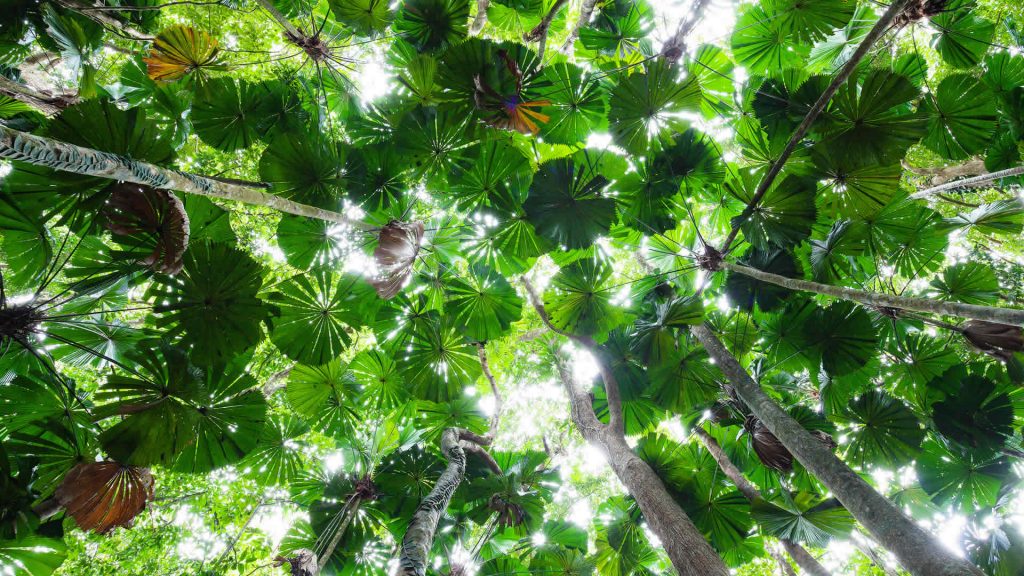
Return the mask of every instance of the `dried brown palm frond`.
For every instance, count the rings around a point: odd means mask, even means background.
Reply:
[[[378,295],[385,300],[393,298],[401,289],[410,275],[418,252],[425,228],[423,222],[413,222],[409,223],[393,220],[381,229],[378,239],[378,245],[374,251],[374,258],[378,270],[376,279],[370,280]]]
[[[135,238],[140,246],[153,246],[151,253],[138,262],[163,274],[175,274],[181,271],[183,256],[189,242],[190,232],[189,220],[182,201],[170,191],[129,183],[120,183],[112,186],[112,193],[104,209],[107,228],[115,234]]]
[[[961,329],[964,338],[973,346],[979,350],[1002,361],[1009,361],[1015,353],[1024,352],[1024,331],[1022,327],[977,320],[970,320],[963,325]]]
[[[116,527],[129,527],[135,518],[153,498],[153,477],[148,469],[111,462],[78,463],[65,477],[55,493],[55,498],[81,529],[104,534]]]
[[[751,444],[760,461],[767,467],[778,471],[785,472],[792,470],[793,456],[777,438],[764,425],[761,421],[751,414],[744,422],[744,428],[749,434]]]

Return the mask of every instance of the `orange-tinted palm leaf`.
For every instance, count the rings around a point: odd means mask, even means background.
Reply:
[[[55,497],[64,508],[67,515],[73,517],[80,528],[103,534],[118,526],[128,526],[153,498],[153,479],[149,469],[123,465],[116,462],[79,463],[69,472],[56,492]]]
[[[154,41],[149,57],[145,58],[149,77],[155,81],[168,82],[177,80],[193,72],[217,68],[219,51],[217,40],[205,32],[186,26],[178,25],[167,29],[160,33]]]

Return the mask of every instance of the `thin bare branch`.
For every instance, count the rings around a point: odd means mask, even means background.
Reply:
[[[1000,171],[978,175],[973,177],[960,180],[956,180],[920,191],[911,195],[910,199],[924,199],[948,190],[953,190],[961,188],[966,188],[977,187],[1002,178],[1006,178],[1024,174],[1024,165]]]
[[[503,405],[503,398],[492,372],[491,371],[484,343],[477,343],[477,347],[478,357],[484,374],[490,386],[495,400],[490,425],[489,435],[493,437],[497,432]]]
[[[894,0],[885,12],[864,38],[840,71],[810,109],[787,143],[781,154],[771,165],[758,186],[753,196],[739,216],[734,219],[730,233],[721,249],[722,253],[726,253],[738,234],[740,227],[752,214],[779,174],[787,161],[833,96],[852,74],[872,47],[891,27],[896,17],[904,11],[910,0]]]
[[[489,6],[490,0],[477,0],[477,12],[469,29],[469,35],[474,36],[479,34],[485,26],[487,21],[487,11]]]
[[[581,6],[579,15],[575,23],[572,28],[568,37],[561,47],[561,51],[566,51],[571,47],[578,37],[581,29],[588,24],[596,7],[598,0],[584,0]]]

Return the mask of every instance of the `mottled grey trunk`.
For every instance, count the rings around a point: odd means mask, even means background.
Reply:
[[[879,543],[895,554],[903,566],[914,576],[982,576],[982,572],[968,562],[956,556],[841,461],[824,445],[784,411],[749,375],[708,326],[702,325],[691,326],[691,330],[752,412],[785,446],[802,465],[822,482]]]
[[[717,441],[699,426],[694,429],[694,434],[698,440],[708,451],[726,476],[751,503],[755,503],[763,499],[756,487],[748,480],[731,460]],[[786,551],[803,571],[812,576],[832,576],[830,572],[823,566],[805,549],[799,544],[787,539],[782,539],[781,542]]]
[[[530,301],[545,325],[550,331],[565,336],[591,353],[594,357],[605,388],[609,413],[607,425],[597,418],[590,395],[578,387],[573,376],[561,362],[556,362],[556,369],[569,398],[571,419],[586,441],[604,452],[613,471],[634,498],[651,529],[661,542],[673,566],[680,576],[727,576],[729,572],[722,560],[670,494],[657,473],[645,462],[635,454],[625,439],[620,389],[612,371],[605,361],[600,346],[591,338],[569,333],[554,326],[539,296],[529,280],[525,276],[522,280]]]
[[[222,182],[213,179],[161,167],[124,157],[29,134],[0,125],[0,157],[69,172],[150,186],[159,189],[176,190],[182,192],[264,206],[288,213],[347,225],[353,228],[365,230],[373,227],[354,220],[343,214],[291,201],[281,197],[261,192],[252,187]]]
[[[257,0],[257,3],[261,5],[278,23],[285,31],[286,36],[290,39],[295,39],[304,37],[304,33],[300,30],[278,10],[271,0]]]
[[[575,386],[572,376],[560,363],[557,370],[570,398],[571,418],[587,442],[603,451],[613,471],[635,500],[652,531],[661,542],[673,566],[680,576],[725,576],[730,573],[721,559],[670,494],[657,473],[630,448],[622,434],[599,421],[594,413],[589,395]]]
[[[934,300],[927,298],[901,296],[830,285],[782,276],[735,263],[724,261],[720,265],[725,270],[796,291],[802,291],[825,295],[840,299],[852,301],[872,307],[883,307],[937,314],[941,314],[1017,326],[1024,326],[1024,309],[1003,308]]]
[[[861,61],[869,52],[874,44],[890,30],[895,20],[906,8],[912,0],[893,0],[887,9],[866,35],[835,77],[811,107],[788,141],[781,154],[770,166],[758,185],[753,196],[739,216],[733,220],[730,232],[721,250],[724,254],[736,238],[742,224],[750,217],[781,171],[786,162],[806,135],[812,125],[838,90],[842,86],[858,67]]]
[[[568,37],[561,47],[561,51],[566,51],[575,42],[579,35],[580,29],[588,24],[597,4],[597,0],[584,0],[581,6],[579,15],[575,23],[572,28]]]
[[[603,448],[613,471],[634,498],[652,531],[661,542],[673,566],[680,576],[725,576],[730,573],[724,563],[679,505],[671,496],[660,478],[648,464],[633,452],[622,435],[606,430],[596,439],[587,438],[589,442]]]
[[[487,12],[489,5],[489,0],[477,0],[476,7],[477,5],[477,12],[469,29],[469,35],[476,35],[480,33],[484,27],[487,21]]]
[[[448,465],[431,491],[417,508],[402,540],[401,549],[399,574],[403,576],[425,576],[430,552],[439,520],[447,508],[453,493],[460,483],[465,472],[466,456],[460,442],[459,430],[451,428],[443,432],[441,438],[441,450],[448,460]]]
[[[1016,176],[1024,174],[1024,165],[996,172],[982,174],[977,176],[949,182],[923,190],[911,195],[910,198],[915,199],[925,199],[933,195],[949,190],[963,188],[976,187],[998,179]]]
[[[154,39],[153,35],[138,30],[120,20],[109,15],[102,11],[98,11],[86,4],[73,0],[56,0],[59,5],[67,9],[75,12],[95,22],[108,29],[112,28],[121,36],[133,40],[146,42]]]
[[[832,576],[831,572],[826,569],[821,563],[804,548],[797,543],[787,539],[781,540],[782,545],[786,551],[793,559],[803,572],[811,576]]]
[[[336,529],[330,540],[317,560],[317,574],[326,566],[355,516],[358,512],[362,502],[361,498],[357,495],[353,495],[340,512],[342,516],[340,524]]]
[[[66,103],[57,98],[42,93],[12,80],[4,76],[0,76],[0,93],[35,108],[47,116],[51,116],[60,112],[62,108]]]

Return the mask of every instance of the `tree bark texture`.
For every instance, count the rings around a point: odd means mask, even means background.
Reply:
[[[915,576],[983,576],[981,571],[963,559],[956,556],[852,470],[773,401],[749,375],[708,326],[702,324],[691,327],[691,332],[700,341],[752,412],[780,440],[799,462],[823,483],[850,512],[881,544],[894,553],[904,567]]]
[[[936,194],[946,191],[961,188],[977,187],[992,181],[1024,174],[1024,165],[1000,171],[978,175],[973,177],[958,180],[954,180],[931,188],[925,189],[911,195],[910,199],[924,199]]]
[[[343,214],[291,201],[281,197],[261,192],[252,187],[221,182],[208,178],[171,169],[162,168],[151,164],[22,132],[0,125],[0,157],[69,172],[150,186],[159,189],[177,190],[182,192],[264,206],[288,213],[347,225],[359,230],[370,230],[372,226],[354,220]]]
[[[626,442],[622,434],[601,423],[593,410],[589,395],[576,387],[572,376],[565,367],[558,363],[557,367],[570,399],[571,418],[587,442],[603,451],[613,471],[637,502],[652,531],[656,534],[674,567],[680,576],[724,576],[729,573],[721,559],[670,494],[661,479],[649,465],[636,455]]]
[[[0,93],[33,107],[47,116],[51,116],[60,112],[71,101],[65,102],[60,99],[44,94],[10,79],[4,76],[0,76]]]
[[[478,35],[483,29],[487,21],[487,11],[489,6],[490,0],[476,0],[477,12],[473,20],[469,29],[469,34],[472,36]]]
[[[58,5],[75,12],[107,28],[112,29],[119,35],[132,40],[146,42],[154,40],[154,36],[136,29],[116,18],[105,13],[92,10],[88,10],[89,6],[81,3],[76,0],[57,0]]]
[[[441,449],[448,461],[448,465],[429,494],[418,506],[402,540],[399,568],[399,574],[403,576],[425,576],[430,553],[439,520],[447,508],[451,498],[461,481],[465,472],[466,456],[460,442],[459,429],[448,428],[441,435]]]
[[[570,32],[569,36],[563,44],[560,50],[565,51],[574,44],[579,35],[580,29],[588,24],[597,4],[597,0],[584,0],[581,6],[579,15]]]
[[[882,307],[953,316],[1017,326],[1024,326],[1024,309],[1003,308],[934,300],[928,298],[900,296],[829,285],[778,275],[735,263],[723,261],[721,267],[731,272],[741,274],[765,282],[797,291],[816,293],[854,302],[873,307]]]

